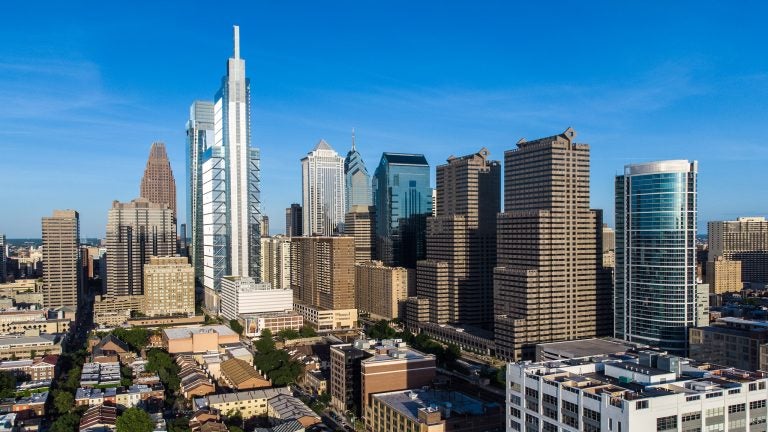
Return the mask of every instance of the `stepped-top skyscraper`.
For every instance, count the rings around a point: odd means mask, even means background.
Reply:
[[[346,207],[344,173],[344,160],[326,141],[321,139],[313,149],[301,160],[302,170],[302,192],[303,232],[304,236],[319,235],[329,236],[339,231],[340,226],[343,226]]]
[[[617,176],[615,184],[616,202],[615,331],[615,337],[638,343],[652,345],[679,354],[687,352],[688,327],[707,324],[699,322],[697,298],[696,258],[697,211],[697,163],[684,160],[670,160],[624,166],[624,175]]]
[[[420,154],[383,153],[379,165],[375,171],[372,185],[374,202],[376,209],[376,252],[379,259],[388,265],[415,268],[417,260],[424,259],[425,249],[426,217],[432,214],[432,189],[430,183],[430,170],[426,158]]]
[[[361,155],[356,149],[354,131],[352,133],[352,146],[344,161],[344,170],[346,193],[346,207],[345,212],[349,212],[352,207],[356,205],[365,206],[370,206],[372,202],[370,177]]]
[[[175,219],[177,217],[176,206],[176,186],[175,181],[164,143],[160,142],[154,142],[151,147],[150,153],[141,182],[140,191],[140,196],[155,204],[165,204],[172,212]]]
[[[590,145],[575,143],[575,130],[569,128],[561,134],[529,141],[520,139],[516,148],[505,152],[504,175],[504,212],[497,218],[497,266],[494,271],[495,344],[497,356],[516,361],[533,358],[536,344],[540,343],[611,335],[611,295],[610,272],[602,267],[602,211],[590,209]]]
[[[203,214],[204,282],[206,307],[214,313],[218,313],[218,296],[221,278],[225,275],[259,278],[260,254],[260,150],[251,145],[250,86],[246,76],[245,61],[240,56],[239,27],[234,25],[234,53],[227,63],[227,73],[222,79],[222,84],[214,99],[214,142],[203,153]]]
[[[202,283],[203,277],[203,183],[202,179],[203,155],[206,149],[214,144],[214,106],[212,102],[206,101],[195,101],[190,108],[190,115],[187,125],[186,171],[187,197],[187,223],[190,228],[191,240],[190,257],[195,270],[195,278]]]

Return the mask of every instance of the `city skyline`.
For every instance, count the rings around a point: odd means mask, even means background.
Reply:
[[[8,238],[40,237],[39,220],[54,208],[72,208],[80,212],[82,237],[105,237],[105,218],[112,200],[132,200],[152,141],[165,141],[180,192],[187,190],[178,174],[184,170],[185,125],[192,100],[210,98],[211,83],[220,78],[222,53],[231,51],[231,25],[243,26],[243,57],[249,59],[254,111],[253,141],[262,151],[263,210],[273,221],[272,234],[282,232],[283,211],[301,197],[299,159],[321,137],[331,142],[347,143],[351,127],[355,127],[359,152],[370,165],[385,151],[424,153],[432,168],[451,155],[467,154],[485,145],[495,155],[512,148],[520,137],[540,136],[571,124],[592,147],[591,206],[605,210],[605,221],[613,225],[613,177],[626,164],[678,158],[698,160],[701,166],[699,224],[702,233],[707,221],[768,214],[763,201],[753,199],[768,152],[759,144],[759,118],[765,117],[766,107],[752,102],[766,93],[766,60],[759,52],[759,26],[753,25],[763,5],[741,10],[701,8],[693,11],[680,5],[659,9],[595,4],[581,9],[540,10],[494,4],[481,6],[416,7],[412,18],[396,9],[377,11],[329,7],[330,28],[342,20],[352,27],[307,39],[306,33],[288,34],[296,26],[309,26],[317,12],[309,5],[290,18],[297,21],[285,29],[284,5],[257,5],[234,13],[216,11],[205,31],[181,24],[173,33],[159,23],[175,14],[192,14],[164,4],[150,14],[137,10],[115,18],[107,6],[60,24],[55,6],[41,15],[24,5],[11,5],[8,23],[0,32],[7,42],[0,50],[0,84],[5,89],[0,95],[0,145],[8,157],[0,159],[0,171],[26,187],[8,187],[6,201],[15,211],[0,212],[0,227]],[[576,23],[568,36],[527,36],[539,21],[561,19]],[[558,54],[568,57],[569,68],[533,68],[528,65],[555,61]],[[29,21],[50,29],[31,34],[20,27]],[[399,22],[402,34],[391,33],[387,22]],[[33,87],[43,98],[23,98]],[[178,208],[186,208],[186,194],[179,193]],[[347,31],[356,31],[361,40],[350,41]],[[625,29],[619,24],[631,16],[633,24]],[[600,21],[600,30],[582,30]],[[420,27],[424,13],[434,18]],[[185,212],[179,212],[179,224],[187,222]],[[93,20],[108,13],[112,20]]]

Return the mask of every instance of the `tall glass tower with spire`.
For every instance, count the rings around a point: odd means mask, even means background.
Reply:
[[[371,184],[370,177],[361,155],[356,148],[354,130],[352,132],[352,146],[346,156],[344,163],[345,184],[346,196],[346,210],[347,214],[354,205],[370,206],[372,202],[371,195]]]
[[[234,25],[234,53],[227,63],[227,73],[222,79],[222,84],[214,99],[214,144],[203,153],[204,282],[206,307],[212,312],[218,312],[221,277],[225,275],[260,278],[260,153],[258,148],[252,147],[250,123],[250,92],[249,81],[246,77],[245,62],[240,56],[239,27]]]

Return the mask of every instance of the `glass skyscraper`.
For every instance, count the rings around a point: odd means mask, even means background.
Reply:
[[[616,225],[615,309],[614,332],[617,338],[658,347],[676,353],[686,353],[688,327],[697,325],[696,235],[697,225],[697,161],[671,160],[625,166],[624,175],[617,176],[615,184]]]
[[[203,155],[206,149],[213,144],[214,122],[213,103],[208,101],[195,101],[190,108],[190,117],[187,123],[186,170],[187,197],[187,223],[190,227],[191,240],[190,257],[195,270],[195,277],[200,284],[203,280],[203,208],[202,204],[203,200],[202,174],[203,160]]]
[[[425,157],[420,154],[383,153],[380,163],[374,174],[373,185],[374,205],[376,209],[376,248],[379,259],[388,265],[415,268],[417,260],[424,259],[426,253],[425,242],[426,218],[432,214],[432,189],[430,183],[430,169]]]
[[[345,212],[350,212],[351,207],[356,205],[367,206],[371,206],[371,188],[370,177],[361,155],[356,149],[355,143],[354,132],[352,138],[352,146],[344,161],[344,168],[346,195],[346,207]]]

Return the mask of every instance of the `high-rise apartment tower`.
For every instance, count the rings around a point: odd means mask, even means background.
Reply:
[[[43,268],[43,306],[47,308],[66,306],[77,308],[82,286],[82,276],[79,243],[79,213],[73,210],[54,210],[52,216],[42,218],[43,256],[44,263]]]

